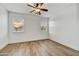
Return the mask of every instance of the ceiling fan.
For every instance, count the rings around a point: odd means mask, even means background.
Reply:
[[[35,12],[33,13],[41,15],[41,13],[42,11],[47,12],[48,10],[49,9],[44,9],[43,5],[45,4],[43,3],[35,3],[32,5],[28,4],[26,5],[33,8],[33,10],[29,12],[32,12],[30,13]]]

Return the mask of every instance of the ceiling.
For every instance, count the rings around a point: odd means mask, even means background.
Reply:
[[[46,9],[47,7],[48,11],[49,12],[44,12],[43,11],[42,16],[47,17],[53,17],[57,15],[61,12],[62,14],[62,10],[66,10],[64,9],[69,8],[67,7],[73,5],[70,3],[45,3],[44,5]],[[7,9],[7,10],[16,12],[25,13],[29,13],[30,10],[31,12],[32,8],[28,7],[26,3],[0,3],[0,5],[1,5]]]

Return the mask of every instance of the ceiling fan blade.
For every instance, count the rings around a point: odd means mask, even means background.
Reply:
[[[32,10],[32,11],[29,12],[31,13],[35,11],[36,10]]]
[[[47,13],[48,9],[41,9],[42,11],[46,11]]]
[[[29,4],[26,5],[34,8],[35,8],[35,7]]]
[[[37,3],[36,2],[35,7],[38,7],[39,3]]]
[[[42,6],[44,3],[38,3]]]
[[[43,3],[34,3],[34,6],[37,7],[40,5],[41,5],[42,7]]]

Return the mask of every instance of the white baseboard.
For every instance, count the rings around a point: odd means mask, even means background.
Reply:
[[[34,39],[24,40],[14,41],[10,41],[9,44],[16,43],[25,42],[34,41],[39,40],[50,39],[48,38],[44,38],[40,39]]]
[[[52,39],[49,39],[56,42],[65,46],[73,49],[77,51],[79,51],[79,48],[73,47],[66,44],[62,42],[57,41]],[[55,38],[54,37],[54,39],[55,39]]]

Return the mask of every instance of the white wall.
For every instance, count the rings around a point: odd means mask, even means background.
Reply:
[[[79,40],[77,39],[79,39],[78,35],[79,37],[79,29],[78,31],[79,27],[79,19],[78,21],[79,17],[78,18],[79,14],[79,11],[78,13],[79,9],[77,4],[69,3],[53,3],[55,4],[49,3],[51,4],[45,4],[46,8],[50,10],[44,15],[46,15],[50,16],[50,20],[49,23],[51,23],[49,27],[50,33],[50,37],[51,39],[60,43],[68,46],[77,50],[79,50]],[[30,29],[31,30],[28,29],[25,31],[25,35],[27,32],[28,36],[27,34],[26,38],[28,38],[28,40],[24,39],[21,38],[24,38],[25,37],[23,34],[21,35],[20,33],[18,37],[17,35],[19,34],[17,33],[18,34],[12,33],[9,32],[11,36],[10,35],[9,40],[10,38],[12,39],[8,41],[12,42],[16,42],[17,40],[17,42],[21,41],[25,41],[23,40],[28,41],[32,39],[30,38],[36,38],[41,36],[37,35],[35,36],[37,37],[32,36],[33,34],[32,35],[28,34],[29,33],[33,32],[32,30],[32,28],[31,26]],[[16,12],[15,11],[17,12],[26,13],[28,13],[29,12],[31,8],[27,7],[27,5],[25,4],[1,4],[9,10],[12,11]],[[2,39],[0,38],[0,42],[2,42],[0,44],[1,46],[6,44],[2,43],[4,42],[6,42],[5,35],[1,34],[0,33],[0,37],[1,37],[4,36],[5,41],[4,41],[2,37]],[[32,22],[33,21],[27,20],[26,22],[27,24],[26,25],[27,27],[26,28],[30,27],[29,26],[28,26],[31,22],[32,23],[32,24],[30,26],[33,24],[35,24],[33,25],[38,26],[34,23],[33,23]],[[24,15],[23,18],[26,19],[28,18],[26,17],[30,17],[28,15]],[[23,15],[18,15],[18,17],[22,16]],[[0,24],[0,28],[2,29],[2,27]],[[0,7],[1,10],[4,9]],[[30,16],[31,20],[33,17],[34,20],[33,16],[32,18]],[[7,26],[8,25],[4,25],[2,26]],[[5,33],[3,32],[1,31],[1,33]],[[5,31],[8,29],[4,30],[6,29],[3,30]],[[16,14],[15,18],[17,16]],[[2,23],[3,22],[0,23],[1,25]],[[33,31],[34,29],[35,27],[34,26]],[[11,38],[14,37],[13,39]],[[1,15],[1,11],[0,12]],[[35,15],[34,17],[36,17]],[[4,19],[3,17],[2,19]],[[2,21],[1,19],[0,21]],[[37,23],[39,23],[38,21]],[[5,28],[7,27],[3,27]],[[36,32],[34,31],[34,32],[34,33]],[[19,39],[20,37],[21,39]],[[21,7],[18,7],[19,6]],[[36,22],[36,19],[35,20]]]
[[[9,12],[9,43],[14,43],[19,42],[30,41],[44,39],[48,39],[48,32],[42,32],[40,26],[40,22],[47,22],[48,18],[43,17],[30,14],[17,13],[13,12]],[[13,28],[12,25],[13,27],[12,22],[13,19],[18,19],[16,18],[24,19],[24,32],[20,32],[22,33],[18,32],[20,33],[13,32]]]
[[[0,49],[2,49],[8,42],[8,36],[7,34],[8,30],[8,26],[7,21],[8,23],[8,17],[7,10],[1,6],[0,7]]]
[[[50,38],[53,40],[56,41],[62,44],[68,46],[76,50],[79,50],[79,30],[78,29],[79,28],[79,24],[78,23],[79,23],[79,19],[78,19],[78,7],[77,4],[70,4],[70,7],[69,4],[61,4],[63,8],[63,9],[59,7],[58,9],[60,12],[58,14],[55,12],[55,14],[52,19],[50,18],[49,24],[50,23],[49,30],[50,30]],[[66,8],[64,8],[66,6]],[[53,13],[52,14],[53,14]],[[56,15],[57,14],[57,15]]]

